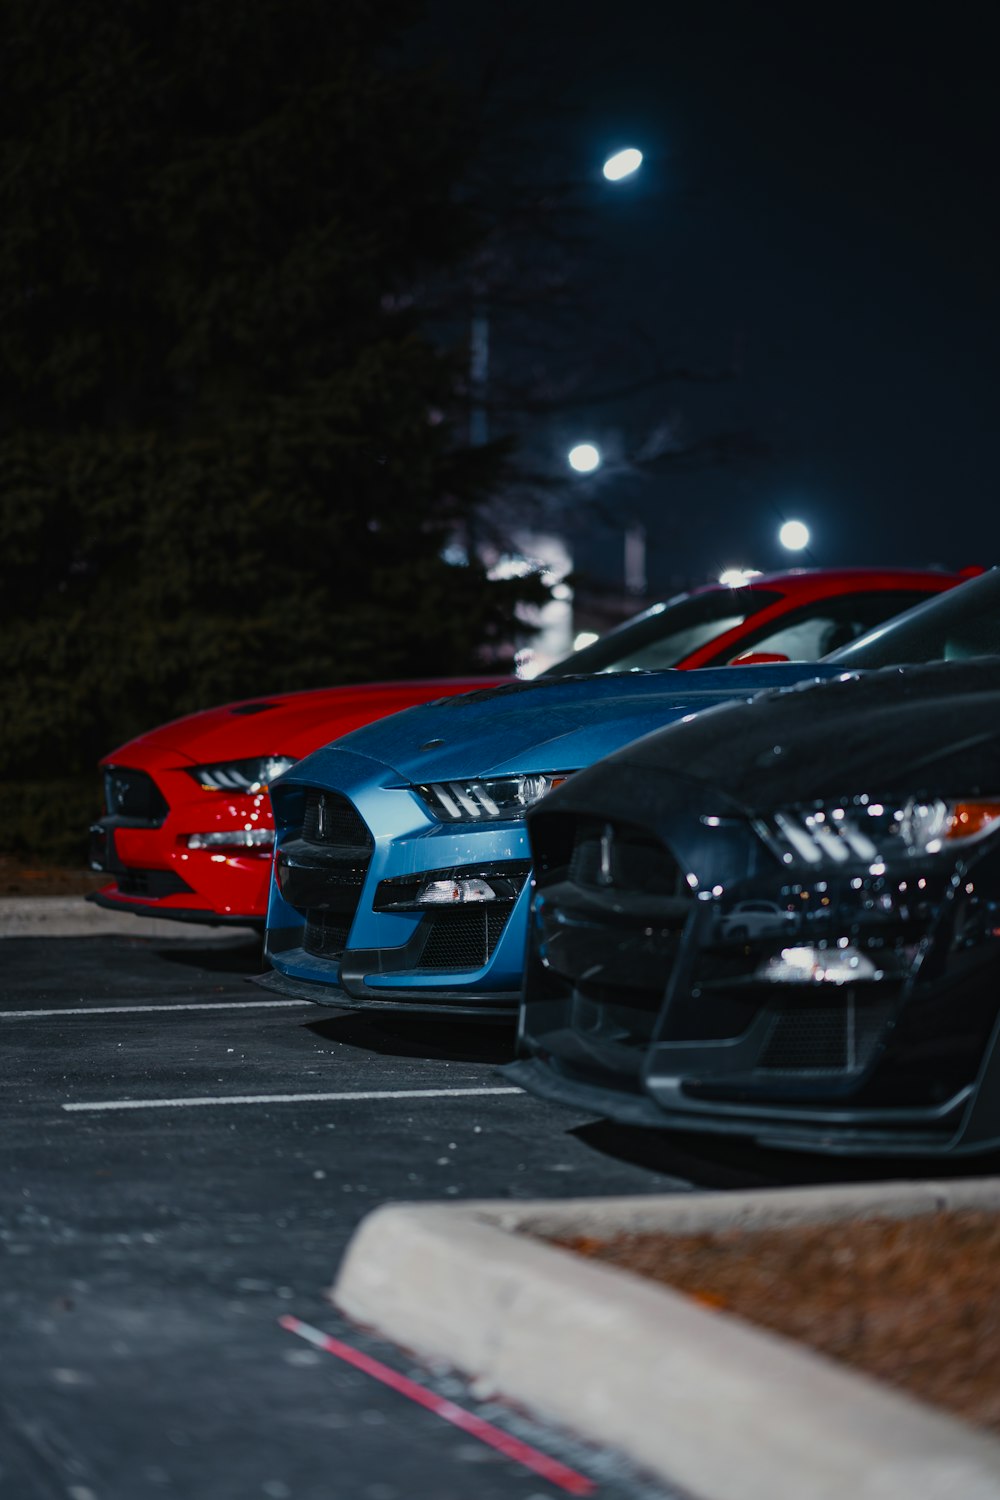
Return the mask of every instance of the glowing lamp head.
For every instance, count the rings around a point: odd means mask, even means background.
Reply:
[[[793,551],[800,551],[808,546],[810,539],[810,533],[808,528],[802,521],[792,519],[784,522],[779,531],[779,541],[786,550]]]
[[[748,568],[731,567],[723,570],[718,580],[721,585],[732,588],[745,587],[753,578],[761,576],[760,570]]]
[[[643,158],[642,152],[635,148],[626,148],[615,153],[604,163],[603,172],[604,176],[608,181],[617,182],[635,173],[641,165]]]
[[[575,472],[583,474],[594,472],[601,464],[601,455],[599,449],[592,443],[581,443],[576,445],[569,451],[568,460],[570,466]]]

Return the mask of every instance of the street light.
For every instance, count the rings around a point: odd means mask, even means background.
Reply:
[[[742,567],[728,567],[720,573],[718,581],[720,585],[732,588],[745,587],[753,578],[761,576],[761,570]]]
[[[577,473],[586,474],[592,473],[601,465],[602,457],[599,449],[593,443],[581,443],[574,446],[569,452],[567,456],[570,467]]]
[[[810,539],[810,533],[807,526],[799,520],[791,519],[783,523],[779,530],[778,538],[782,546],[787,550],[796,552],[804,550],[808,546]]]
[[[640,166],[643,160],[643,153],[635,148],[625,148],[615,153],[605,161],[603,168],[603,175],[608,181],[617,182],[633,174]]]

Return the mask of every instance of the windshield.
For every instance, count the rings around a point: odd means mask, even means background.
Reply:
[[[741,625],[753,615],[780,600],[781,594],[762,590],[726,589],[689,596],[655,606],[611,631],[596,642],[547,669],[545,677],[582,673],[603,673],[667,669],[672,667],[703,645]]]
[[[848,645],[823,658],[827,662],[841,663],[848,668],[875,668],[906,663],[945,660],[962,660],[983,655],[1000,655],[1000,569],[995,568],[938,596],[873,629]]]

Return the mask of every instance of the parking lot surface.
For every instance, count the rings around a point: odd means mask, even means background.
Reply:
[[[611,1500],[667,1495],[620,1460],[538,1423],[441,1370],[429,1370],[344,1321],[324,1299],[341,1252],[360,1217],[385,1199],[529,1198],[691,1190],[690,1179],[594,1146],[588,1122],[512,1090],[496,1069],[511,1056],[507,1029],[376,1022],[276,998],[246,981],[261,965],[254,942],[173,942],[124,937],[7,940],[0,951],[0,1091],[3,1125],[0,1219],[2,1362],[0,1366],[0,1495],[3,1500],[134,1500],[177,1493],[193,1500],[439,1499],[548,1496],[565,1492],[552,1482],[293,1332],[294,1320],[375,1358],[567,1466]]]

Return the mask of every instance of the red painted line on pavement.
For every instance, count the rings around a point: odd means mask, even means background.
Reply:
[[[529,1469],[560,1488],[574,1495],[589,1495],[596,1489],[595,1483],[567,1466],[504,1431],[482,1418],[453,1403],[359,1350],[322,1332],[292,1316],[286,1315],[278,1319],[280,1326],[360,1370]]]

